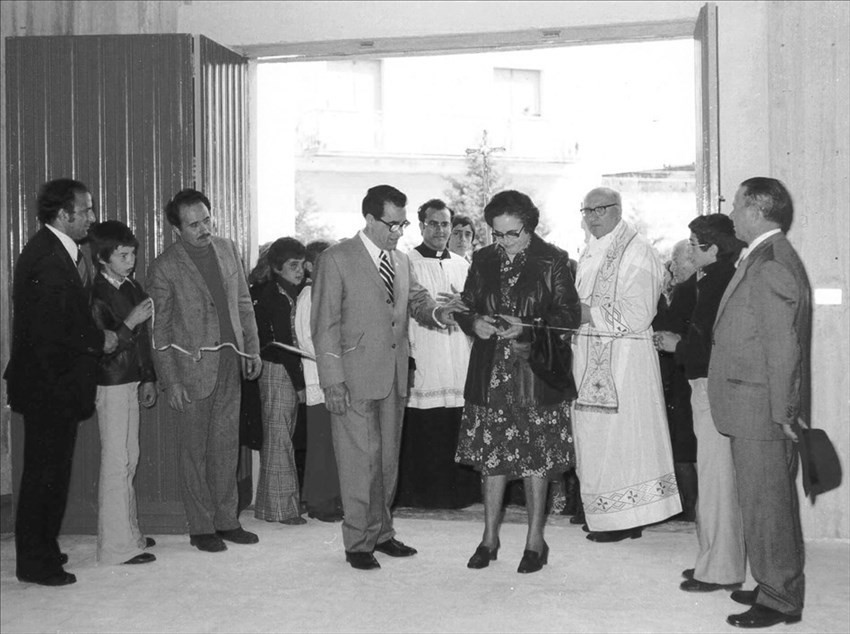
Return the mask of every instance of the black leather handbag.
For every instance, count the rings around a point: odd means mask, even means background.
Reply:
[[[552,388],[564,392],[571,390],[576,391],[571,371],[571,362],[572,356],[569,343],[563,340],[557,331],[547,328],[542,319],[537,318],[533,323],[530,355],[528,361],[534,374]]]

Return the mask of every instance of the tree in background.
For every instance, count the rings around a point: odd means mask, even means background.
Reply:
[[[451,187],[445,191],[447,203],[456,213],[470,217],[473,221],[479,246],[491,243],[489,228],[484,220],[483,210],[492,195],[506,188],[507,179],[494,163],[492,156],[494,152],[504,151],[504,147],[490,147],[487,140],[487,131],[483,130],[481,143],[475,148],[467,149],[466,171],[462,178],[446,177]]]
[[[487,131],[483,130],[481,143],[475,148],[466,149],[467,158],[466,172],[462,178],[446,177],[450,184],[450,189],[445,191],[448,206],[458,214],[469,216],[473,221],[477,238],[477,246],[483,246],[491,243],[490,230],[484,219],[483,211],[492,196],[500,191],[508,189],[510,180],[494,163],[492,154],[504,151],[505,147],[492,147],[488,145]],[[541,237],[547,236],[552,231],[542,211],[536,233]],[[533,191],[524,191],[533,201],[535,197]]]
[[[316,240],[334,240],[334,235],[332,228],[322,220],[321,211],[310,190],[296,178],[295,195],[295,237],[305,245]]]

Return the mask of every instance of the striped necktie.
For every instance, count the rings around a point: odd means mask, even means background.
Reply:
[[[394,301],[393,283],[394,281],[394,270],[390,260],[386,251],[382,250],[379,257],[379,272],[382,279],[387,290],[390,301]]]

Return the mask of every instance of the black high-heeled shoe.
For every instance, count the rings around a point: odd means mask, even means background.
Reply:
[[[524,550],[523,556],[517,570],[518,573],[530,573],[540,571],[544,565],[548,563],[548,557],[549,549],[548,545],[544,542],[541,553],[528,549]]]
[[[473,555],[469,560],[466,566],[471,569],[480,569],[488,567],[490,562],[497,560],[498,551],[501,545],[498,540],[495,548],[491,549],[484,545],[479,545]]]

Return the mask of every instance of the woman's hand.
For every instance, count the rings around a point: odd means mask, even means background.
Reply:
[[[654,333],[653,339],[656,349],[660,351],[671,352],[669,353],[675,352],[677,345],[681,339],[680,335],[667,331],[661,331]]]
[[[510,339],[512,340],[518,338],[522,332],[523,328],[523,322],[519,317],[508,315],[497,315],[503,320],[510,324],[508,327],[497,331],[498,336],[503,339]]]
[[[493,317],[485,315],[477,316],[473,324],[473,330],[476,336],[482,339],[488,339],[498,332],[496,327],[494,324],[495,321]]]

